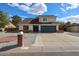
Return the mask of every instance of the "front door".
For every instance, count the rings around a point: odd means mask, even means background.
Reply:
[[[39,27],[36,25],[33,26],[33,31],[36,32],[40,31],[39,30]]]

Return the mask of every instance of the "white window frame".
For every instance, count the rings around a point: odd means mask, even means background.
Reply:
[[[47,20],[45,21],[44,21],[44,17],[43,19],[43,23],[44,22],[48,22],[48,17],[47,19],[46,17]]]

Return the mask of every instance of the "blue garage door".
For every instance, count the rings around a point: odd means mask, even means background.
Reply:
[[[56,32],[56,26],[41,26],[41,32]]]

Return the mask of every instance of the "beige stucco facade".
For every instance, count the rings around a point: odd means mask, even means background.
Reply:
[[[79,26],[72,26],[68,27],[67,31],[75,32],[79,32]]]
[[[43,18],[47,18],[48,20],[46,22],[56,22],[56,17],[54,16],[43,16],[39,17],[39,22],[44,22],[46,21],[43,21]]]
[[[53,29],[51,30],[55,29],[57,32],[59,29],[59,25],[60,24],[56,23],[56,16],[51,16],[47,15],[49,16],[39,16],[38,19],[39,20],[38,23],[34,24],[36,23],[32,24],[20,24],[19,29],[19,30],[23,30],[23,26],[28,26],[28,30],[33,31],[34,29],[34,25],[37,26],[38,26],[38,30],[39,32],[43,29],[41,28],[45,26],[48,27],[52,27]],[[46,21],[44,21],[44,18],[46,18]],[[53,28],[54,27],[56,28]],[[48,28],[48,30],[49,30],[49,29]]]

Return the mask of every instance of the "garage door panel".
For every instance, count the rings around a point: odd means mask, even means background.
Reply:
[[[41,32],[56,32],[56,26],[41,26]]]

